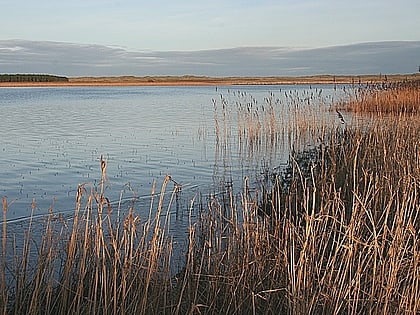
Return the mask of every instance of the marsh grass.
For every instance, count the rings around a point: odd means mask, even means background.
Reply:
[[[273,187],[270,193],[271,212],[261,214],[261,205],[257,201],[256,192],[252,193],[246,188],[239,200],[233,200],[234,212],[226,212],[224,205],[213,199],[204,220],[195,272],[191,271],[192,290],[199,289],[201,299],[194,302],[202,311],[230,313],[283,313],[301,314],[324,313],[330,314],[391,313],[417,314],[420,306],[419,250],[420,208],[419,120],[399,118],[398,124],[392,126],[380,124],[363,133],[359,130],[334,130],[321,148],[314,148],[314,154],[291,156],[288,185],[282,175],[273,176]]]
[[[72,222],[66,223],[59,220],[51,211],[45,222],[45,227],[40,243],[34,245],[32,241],[32,219],[28,225],[21,254],[15,248],[13,263],[6,261],[4,246],[2,258],[2,279],[7,272],[9,285],[5,286],[6,281],[2,281],[2,308],[4,313],[17,314],[29,313],[34,314],[44,313],[49,314],[91,314],[160,313],[170,292],[170,268],[172,245],[171,239],[167,233],[169,221],[168,212],[175,197],[175,191],[169,194],[169,200],[165,202],[167,185],[173,181],[169,175],[164,178],[160,193],[152,192],[149,218],[141,218],[132,207],[125,216],[120,218],[112,214],[113,210],[105,194],[104,185],[106,178],[106,161],[101,159],[102,180],[99,187],[80,185],[77,191],[75,211]],[[3,247],[7,235],[6,224],[3,222]],[[7,201],[3,198],[3,212],[7,213]]]
[[[385,114],[417,114],[420,110],[420,80],[415,80],[413,81],[396,82],[386,83],[372,83],[355,87],[353,91],[348,98],[339,104],[340,109],[358,113]]]
[[[254,164],[258,164],[264,157],[277,154],[287,156],[290,151],[297,150],[319,143],[319,138],[324,134],[327,127],[335,126],[339,123],[336,119],[336,115],[331,113],[329,109],[333,100],[323,94],[323,89],[310,86],[308,90],[281,89],[275,93],[271,92],[261,100],[256,98],[251,94],[244,91],[229,90],[225,96],[221,94],[219,99],[213,99],[215,124],[215,134],[218,152],[222,157],[229,156],[231,147],[238,148],[240,158],[246,161],[252,160]]]
[[[336,130],[329,135],[323,146],[315,148],[311,155],[296,155],[291,157],[288,184],[284,185],[286,178],[281,174],[273,176],[273,187],[270,193],[271,211],[263,214],[255,191],[251,192],[247,186],[239,198],[232,201],[234,211],[230,212],[217,200],[211,200],[200,231],[198,252],[194,252],[196,264],[188,269],[190,296],[198,296],[193,305],[199,312],[266,314],[290,313],[295,314],[375,314],[400,313],[417,314],[420,308],[419,273],[420,254],[419,250],[420,206],[419,120],[400,118],[397,125],[392,126],[380,124],[363,133],[358,130]]]
[[[270,97],[265,101],[263,110],[258,103],[239,100],[239,108],[232,108],[230,101],[215,102],[216,138],[224,147],[238,139],[254,152],[267,143],[273,146],[284,137],[304,142],[310,136],[318,138],[310,148],[291,150],[288,166],[281,171],[267,172],[264,177],[269,183],[256,188],[245,178],[242,191],[236,194],[229,184],[220,193],[209,195],[198,220],[193,220],[191,215],[184,267],[177,274],[172,274],[173,241],[168,232],[169,214],[179,185],[168,175],[164,178],[160,192],[151,191],[149,217],[140,217],[134,207],[123,215],[117,215],[106,197],[106,161],[101,159],[101,180],[98,188],[86,184],[78,187],[73,221],[65,224],[56,217],[51,210],[44,226],[41,242],[35,246],[31,238],[32,220],[28,224],[21,253],[14,249],[13,263],[6,261],[7,221],[3,221],[2,257],[0,274],[2,279],[11,278],[1,284],[1,308],[4,314],[87,314],[348,314],[418,314],[420,309],[420,117],[414,113],[396,115],[393,124],[385,123],[379,118],[364,128],[329,124],[329,118],[321,119],[322,123],[310,126],[303,121],[306,114],[316,113],[317,109],[307,109],[293,97],[296,107],[282,106],[292,113],[293,120],[281,121],[282,113]],[[232,118],[237,117],[238,134],[232,133]],[[4,197],[2,214],[6,217],[9,205]],[[172,193],[168,187],[172,182],[174,186]],[[31,257],[35,257],[36,263],[31,265]]]

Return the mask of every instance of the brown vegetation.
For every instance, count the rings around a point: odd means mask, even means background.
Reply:
[[[130,76],[108,77],[70,77],[67,82],[0,82],[0,87],[3,86],[175,86],[179,85],[183,86],[206,85],[265,85],[288,84],[357,84],[381,82],[386,79],[387,82],[407,81],[418,80],[420,76],[419,74],[391,75],[383,75],[359,75],[355,76],[347,75],[321,75],[294,77],[220,77],[194,76],[148,76],[140,77]]]
[[[9,271],[13,274],[13,286],[2,285],[0,305],[4,313],[86,314],[216,314],[418,314],[420,310],[420,118],[415,112],[397,111],[392,124],[384,123],[380,117],[362,128],[348,125],[337,127],[324,122],[322,128],[312,128],[311,134],[319,140],[318,145],[300,152],[292,152],[288,166],[285,170],[266,176],[270,186],[252,191],[246,178],[243,192],[235,196],[230,186],[210,198],[199,220],[190,222],[185,266],[177,275],[171,274],[172,242],[167,232],[167,214],[178,185],[168,176],[164,177],[161,192],[172,182],[175,189],[164,207],[164,194],[152,192],[149,218],[140,218],[132,208],[122,220],[112,220],[111,209],[104,188],[106,161],[101,160],[102,180],[98,188],[79,185],[74,220],[68,228],[56,228],[53,213],[48,217],[42,241],[38,248],[38,262],[30,273],[27,257],[31,251],[30,224],[22,253],[16,252],[12,267],[5,261],[7,232],[4,220],[0,279]],[[257,119],[240,112],[239,117],[243,132],[238,135],[248,143],[280,136],[273,126],[277,122],[269,109],[266,118]],[[298,141],[305,117],[294,111],[293,139]],[[229,141],[230,133],[224,131],[223,121],[217,118],[219,142]],[[395,91],[396,98],[407,99],[416,94]],[[7,200],[3,199],[4,217],[8,210]]]
[[[340,109],[356,113],[362,113],[385,114],[383,113],[403,114],[418,113],[420,110],[420,79],[412,81],[374,84],[372,83],[362,87],[358,87],[352,94],[339,105]]]

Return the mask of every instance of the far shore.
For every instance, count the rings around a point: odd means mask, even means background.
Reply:
[[[305,85],[318,84],[358,84],[420,80],[420,73],[410,74],[386,75],[382,74],[374,75],[322,75],[291,77],[218,77],[196,76],[148,76],[140,77],[130,76],[108,77],[69,77],[68,81],[62,82],[0,82],[0,87],[46,87],[87,86],[213,86],[236,85],[288,85],[301,84]]]

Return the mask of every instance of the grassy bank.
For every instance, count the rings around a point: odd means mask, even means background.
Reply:
[[[183,85],[194,84],[217,85],[260,85],[289,84],[357,84],[381,82],[396,82],[416,80],[420,78],[420,74],[392,75],[384,75],[381,74],[377,75],[319,75],[291,77],[274,76],[258,77],[248,77],[244,76],[238,77],[219,77],[197,76],[190,75],[182,76],[153,76],[137,77],[133,76],[111,77],[77,77],[68,79],[70,82],[79,83],[85,82],[108,83],[118,83],[158,84],[178,84]]]
[[[189,86],[212,85],[216,86],[229,85],[274,85],[279,84],[283,85],[290,84],[360,84],[369,83],[390,82],[412,81],[420,79],[420,74],[415,74],[381,75],[383,74],[373,75],[320,75],[293,77],[284,77],[280,76],[266,77],[215,77],[187,75],[183,76],[144,76],[140,77],[132,76],[106,77],[67,77],[65,82],[0,82],[0,87],[3,86],[179,86]]]
[[[75,214],[72,223],[61,222],[52,212],[46,220],[41,242],[35,245],[31,236],[32,222],[26,228],[24,244],[20,250],[12,249],[14,260],[6,260],[8,253],[7,244],[13,245],[7,225],[3,222],[0,301],[3,314],[58,314],[204,314],[365,314],[417,314],[420,310],[420,119],[417,110],[387,110],[387,117],[370,115],[378,112],[378,102],[371,102],[371,107],[353,102],[371,100],[403,99],[405,104],[418,104],[418,93],[403,90],[404,85],[397,85],[395,91],[370,89],[358,90],[365,96],[340,103],[340,110],[369,116],[369,120],[361,126],[347,123],[338,127],[323,122],[320,128],[311,127],[309,134],[317,139],[317,145],[308,149],[292,151],[287,168],[277,172],[269,172],[259,188],[253,190],[245,177],[243,191],[236,195],[229,186],[218,194],[212,195],[203,207],[199,220],[190,222],[184,267],[176,275],[171,272],[173,242],[168,232],[168,215],[178,187],[170,176],[165,177],[160,188],[151,193],[149,217],[140,217],[133,207],[124,217],[115,216],[104,189],[107,161],[101,160],[101,181],[97,187],[79,186],[76,198]],[[248,110],[245,104],[237,114],[242,129],[240,142],[255,143],[262,134],[270,141],[280,136],[272,113],[277,107],[268,108],[266,117],[247,116]],[[293,142],[308,135],[298,131],[309,128],[304,122],[307,111],[294,113],[293,127],[283,129],[288,134],[293,129]],[[222,121],[216,120],[219,142],[227,141]],[[9,209],[8,200],[3,198],[3,213],[5,218]],[[36,264],[30,262],[30,255],[36,256]]]

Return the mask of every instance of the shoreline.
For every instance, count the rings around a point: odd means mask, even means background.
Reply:
[[[137,77],[131,76],[109,77],[71,77],[65,82],[60,81],[54,82],[0,82],[0,87],[71,87],[94,86],[216,86],[239,85],[288,85],[349,84],[358,84],[407,81],[420,80],[420,72],[413,74],[383,75],[323,75],[292,77],[221,77],[183,76],[153,76]]]

